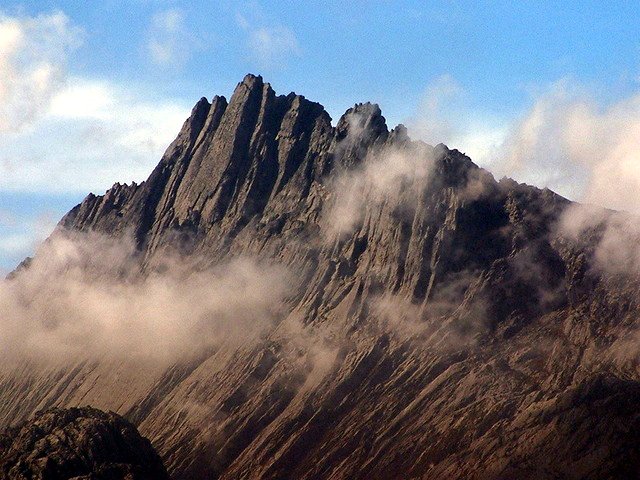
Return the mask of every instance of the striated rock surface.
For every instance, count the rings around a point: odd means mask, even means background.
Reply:
[[[640,408],[636,321],[640,312],[638,276],[619,276],[598,268],[597,246],[603,237],[606,217],[584,235],[572,236],[558,227],[573,204],[553,192],[494,178],[458,151],[411,141],[402,125],[390,131],[377,105],[357,104],[334,125],[322,106],[297,95],[278,96],[260,77],[248,75],[229,99],[200,100],[148,180],[139,185],[115,185],[102,196],[90,195],[61,220],[62,229],[134,238],[143,271],[154,271],[168,252],[199,260],[203,267],[239,256],[251,256],[282,264],[295,273],[294,290],[282,306],[283,316],[257,341],[223,344],[166,367],[86,358],[63,366],[36,367],[27,363],[0,372],[0,422],[7,425],[40,408],[86,404],[113,410],[131,420],[155,444],[173,478],[347,479],[476,478],[637,478],[640,474],[638,423]]]
[[[0,434],[0,478],[10,480],[34,479],[45,480],[63,480],[67,479],[86,480],[160,480],[169,478],[160,458],[147,439],[141,437],[133,425],[114,413],[107,413],[91,408],[72,408],[67,410],[53,409],[36,414],[35,418]]]

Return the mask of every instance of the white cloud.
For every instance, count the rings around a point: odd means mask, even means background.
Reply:
[[[29,232],[24,232],[20,233],[15,233],[8,235],[4,235],[0,237],[0,255],[5,256],[24,255],[24,253],[33,249],[35,240],[34,239],[34,235]]]
[[[69,76],[66,69],[67,55],[79,44],[82,33],[62,12],[34,17],[18,17],[0,16],[0,190],[35,192],[72,192],[103,191],[116,181],[143,180],[159,160],[166,146],[173,140],[189,111],[189,106],[176,101],[158,99],[151,92],[130,86],[124,87],[112,82]],[[181,18],[166,14],[163,25],[175,31],[180,28]]]
[[[190,58],[192,50],[195,45],[194,38],[190,35],[188,30],[185,25],[185,16],[183,10],[176,8],[171,8],[157,13],[152,17],[147,42],[147,51],[152,62],[164,68],[179,68],[185,65]]]
[[[15,268],[19,262],[29,255],[50,235],[61,216],[48,211],[43,211],[35,214],[14,208],[0,211],[0,276],[4,277],[7,273]]]
[[[34,121],[48,106],[50,99],[63,87],[67,76],[66,63],[69,52],[81,43],[82,31],[72,25],[69,19],[61,12],[51,14],[34,17],[11,17],[0,13],[0,133],[15,132]]]
[[[59,92],[52,99],[49,111],[51,115],[61,118],[107,118],[109,110],[114,108],[116,103],[111,87],[108,83],[95,81],[91,82],[75,79],[63,90]]]
[[[250,22],[249,21],[246,16],[238,12],[236,14],[236,22],[240,28],[244,30],[248,30],[251,26]]]
[[[529,111],[513,125],[497,153],[499,161],[496,166],[513,175],[556,190],[572,198],[620,210],[640,212],[640,94],[633,95],[606,106],[601,106],[587,93],[578,87],[571,86],[565,81],[557,84],[537,99]]]
[[[446,74],[438,77],[426,88],[418,107],[418,113],[409,122],[413,134],[432,144],[452,142],[458,131],[462,126],[460,120],[453,112],[454,106],[458,105],[463,89],[451,75]]]
[[[409,197],[413,201],[420,196],[431,174],[433,163],[433,150],[417,142],[406,147],[389,147],[377,149],[368,153],[368,158],[355,168],[346,170],[333,177],[329,184],[330,200],[328,207],[323,212],[323,232],[330,238],[351,234],[364,220],[372,210],[377,212],[386,205],[401,205],[403,200]],[[362,116],[357,113],[350,113],[346,118],[349,125],[347,137],[342,140],[341,147],[347,149],[360,143],[371,134]],[[339,148],[336,153],[339,157],[343,153]]]
[[[457,148],[467,154],[479,164],[488,167],[493,170],[491,162],[495,160],[496,151],[499,145],[503,143],[508,131],[508,125],[498,121],[491,121],[483,122],[476,119],[469,128],[459,132],[454,136],[450,145],[453,148]]]
[[[500,119],[475,111],[464,103],[464,91],[452,77],[444,75],[427,88],[417,114],[409,120],[410,134],[433,144],[441,142],[465,152],[477,163],[486,167],[498,176],[507,175],[519,181],[551,189],[574,200],[584,201],[615,209],[640,212],[640,94],[633,95],[606,106],[600,105],[584,87],[566,80],[558,82],[536,97],[529,108],[516,118]]]
[[[72,78],[66,87],[53,97],[49,108],[28,130],[0,138],[0,190],[54,192],[101,192],[117,181],[140,181],[146,178],[178,131],[189,112],[188,106],[174,101],[145,101],[146,92],[134,92],[109,82]]]
[[[0,208],[0,228],[5,227],[12,227],[16,225],[17,219],[13,212],[8,209]]]
[[[444,74],[436,78],[428,85],[423,94],[415,114],[406,121],[412,137],[418,138],[431,144],[445,143],[452,148],[456,148],[465,152],[479,163],[485,161],[495,154],[496,146],[502,143],[506,135],[508,125],[503,121],[491,117],[485,112],[474,112],[466,103],[467,97],[464,89],[450,74]]]

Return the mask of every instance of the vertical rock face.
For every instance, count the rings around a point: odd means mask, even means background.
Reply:
[[[279,96],[259,77],[248,75],[229,99],[200,100],[148,180],[139,185],[115,185],[102,196],[90,195],[63,218],[60,226],[71,231],[96,232],[117,238],[133,234],[143,270],[149,272],[169,253],[198,260],[203,268],[239,256],[252,256],[286,266],[294,274],[293,291],[282,306],[282,318],[256,342],[223,345],[162,368],[144,370],[127,362],[111,363],[89,360],[41,373],[28,367],[0,375],[0,420],[7,423],[38,408],[92,403],[129,417],[154,442],[174,478],[335,478],[632,478],[640,475],[637,438],[638,358],[620,350],[621,340],[634,338],[638,311],[638,282],[605,275],[596,268],[595,246],[604,233],[595,227],[588,238],[572,238],[557,227],[571,203],[552,192],[494,178],[459,151],[411,141],[402,125],[390,131],[377,105],[357,104],[333,125],[323,107],[295,94]],[[111,393],[115,385],[126,390],[125,399]]]
[[[331,119],[321,106],[296,95],[276,96],[272,88],[259,77],[249,75],[238,86],[228,104],[224,97],[215,97],[210,105],[204,98],[196,105],[177,138],[146,182],[139,186],[123,187],[116,185],[102,197],[89,196],[81,205],[68,214],[62,223],[68,228],[117,232],[133,227],[141,248],[150,255],[158,248],[174,241],[180,232],[202,246],[225,239],[217,248],[222,251],[249,222],[265,217],[265,213],[282,214],[306,202],[312,183],[325,173],[330,163],[329,148],[333,139]],[[264,212],[268,204],[270,212]]]

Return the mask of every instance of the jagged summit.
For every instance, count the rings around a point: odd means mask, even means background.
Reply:
[[[347,110],[334,127],[324,108],[297,95],[278,96],[260,76],[248,75],[237,86],[228,104],[223,97],[214,97],[211,103],[201,98],[148,180],[140,185],[116,185],[103,196],[89,196],[60,222],[66,229],[121,234],[132,230],[146,264],[168,249],[200,255],[214,264],[227,256],[253,254],[280,257],[287,265],[337,263],[357,278],[369,278],[373,270],[383,277],[377,281],[414,302],[427,304],[461,271],[480,271],[499,258],[508,257],[524,232],[528,240],[549,244],[537,227],[528,227],[521,211],[535,209],[541,212],[535,223],[555,223],[568,201],[554,194],[548,195],[510,183],[496,182],[491,174],[475,165],[469,157],[440,143],[435,147],[411,140],[403,124],[390,132],[378,104],[360,103]],[[374,152],[392,152],[387,166],[371,176],[363,162]],[[335,203],[340,203],[343,187],[362,197],[333,219]],[[337,251],[327,251],[326,234],[337,234],[340,239]],[[303,275],[325,289],[321,275],[303,267]],[[461,284],[463,289],[474,283],[470,280]]]
[[[248,75],[237,86],[228,103],[223,96],[215,96],[210,103],[204,98],[198,101],[177,136],[148,180],[140,185],[125,186],[117,184],[103,196],[89,196],[62,221],[64,226],[82,229],[94,228],[93,221],[102,216],[112,231],[123,231],[126,225],[137,225],[136,236],[141,245],[155,249],[159,244],[158,234],[168,228],[197,230],[202,222],[206,225],[218,224],[226,235],[235,235],[251,219],[263,214],[268,205],[282,213],[307,200],[313,186],[324,183],[331,175],[337,164],[348,169],[360,163],[371,150],[386,145],[406,146],[411,144],[406,128],[401,124],[390,132],[378,104],[360,103],[347,110],[334,127],[328,114],[321,105],[294,93],[278,96],[260,76]],[[434,148],[422,143],[422,152],[433,151],[438,158],[448,158],[447,162],[459,163],[461,168],[472,168],[472,161],[455,151],[451,154],[444,144]]]

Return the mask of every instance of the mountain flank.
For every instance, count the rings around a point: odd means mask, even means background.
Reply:
[[[116,244],[128,244],[126,269],[110,259],[72,286],[101,283],[109,264],[121,285],[171,285],[147,310],[140,307],[154,290],[144,289],[141,297],[119,289],[117,298],[130,299],[126,313],[125,353],[115,357],[87,348],[45,363],[33,358],[13,360],[0,369],[0,424],[8,427],[42,409],[88,405],[115,411],[136,425],[158,450],[172,478],[267,479],[506,479],[515,478],[610,479],[640,477],[638,330],[639,274],[618,254],[633,255],[632,216],[578,205],[552,192],[494,177],[459,151],[411,140],[403,125],[390,130],[377,104],[355,104],[335,124],[321,105],[296,94],[279,95],[259,76],[247,75],[229,98],[201,99],[148,179],[140,184],[116,184],[103,195],[89,195],[62,219],[58,229],[32,261],[7,281],[23,290],[42,277],[51,283],[88,270]],[[133,341],[137,325],[160,325],[160,318],[169,318],[162,342],[191,337],[195,345],[161,362],[144,358],[144,349]],[[56,243],[60,238],[90,245],[51,275]],[[183,285],[206,294],[191,303],[196,319],[174,312],[173,292]],[[63,322],[49,322],[47,332],[66,340]],[[206,311],[197,308],[211,300],[210,287],[222,300]],[[208,280],[190,284],[195,273]],[[58,311],[48,304],[44,318]],[[177,283],[166,280],[180,270]]]

